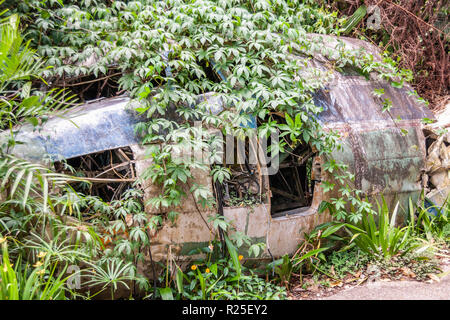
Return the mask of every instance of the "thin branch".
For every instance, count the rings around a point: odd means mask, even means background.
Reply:
[[[101,81],[112,77],[117,76],[122,74],[122,72],[118,72],[104,77],[98,78],[91,80],[77,83],[71,84],[61,84],[66,87],[68,87],[84,85],[89,83]]]

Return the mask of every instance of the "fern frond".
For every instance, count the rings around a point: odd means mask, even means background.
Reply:
[[[21,159],[11,155],[6,155],[4,160],[0,164],[0,193],[5,193],[7,200],[19,200],[21,205],[25,210],[30,195],[42,199],[42,211],[46,212],[51,202],[49,196],[49,191],[56,188],[65,186],[70,181],[83,181],[79,178],[75,177],[53,172],[48,168],[40,164]]]

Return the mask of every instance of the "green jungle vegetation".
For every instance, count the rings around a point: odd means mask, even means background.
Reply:
[[[331,152],[340,147],[338,132],[323,130],[316,116],[322,111],[312,100],[312,93],[326,84],[326,76],[308,79],[297,76],[308,66],[292,56],[312,57],[323,49],[307,35],[311,33],[336,36],[353,36],[369,41],[389,39],[389,30],[372,31],[365,28],[362,3],[347,14],[321,1],[257,0],[166,0],[111,1],[107,0],[4,0],[0,5],[0,129],[3,134],[0,147],[0,300],[109,299],[286,299],[293,296],[290,290],[296,285],[304,289],[316,285],[333,287],[351,277],[358,277],[368,264],[393,277],[406,268],[418,281],[440,270],[435,258],[445,254],[449,243],[448,204],[439,209],[439,215],[432,215],[423,198],[417,204],[411,201],[404,226],[395,224],[398,207],[389,208],[383,200],[376,206],[367,202],[361,192],[350,187],[354,174],[330,157]],[[181,213],[171,209],[192,195],[199,206],[217,208],[217,199],[207,186],[195,183],[185,187],[192,177],[192,169],[203,170],[211,175],[214,184],[220,184],[232,176],[231,168],[220,165],[207,165],[196,160],[182,161],[171,155],[173,138],[180,132],[188,132],[177,142],[196,148],[210,148],[212,159],[221,158],[217,137],[205,135],[200,140],[191,138],[198,131],[214,128],[237,137],[246,135],[252,116],[257,119],[257,136],[262,139],[277,131],[282,138],[270,151],[286,153],[303,143],[310,144],[325,160],[324,169],[341,181],[341,185],[325,184],[328,189],[338,188],[342,197],[321,205],[321,211],[329,210],[334,219],[308,233],[295,254],[275,259],[264,268],[246,263],[246,257],[260,257],[265,248],[264,243],[253,243],[243,234],[233,233],[230,224],[219,214],[211,219],[214,238],[186,268],[174,261],[153,262],[163,271],[150,277],[138,267],[151,252],[152,234],[166,223],[175,223]],[[51,116],[90,100],[123,95],[139,103],[137,110],[145,118],[134,128],[152,162],[141,177],[159,186],[161,192],[144,203],[141,178],[109,200],[89,193],[91,183],[67,161],[59,162],[64,170],[56,170],[54,161],[31,162],[14,155],[11,150],[21,142],[16,139],[17,129],[27,123],[39,130]],[[380,61],[365,51],[351,52],[338,45],[330,65],[336,72],[350,67],[364,74],[374,73],[397,87],[415,81],[417,72],[406,69],[395,45],[385,50]],[[225,110],[219,115],[210,114],[202,102],[194,109],[198,95],[214,91],[222,100]],[[153,215],[146,214],[146,205],[165,213]],[[258,201],[248,196],[243,203],[251,207]],[[385,99],[380,108],[389,112],[390,102]],[[194,121],[201,121],[205,128],[194,127]],[[174,111],[178,119],[168,115]]]

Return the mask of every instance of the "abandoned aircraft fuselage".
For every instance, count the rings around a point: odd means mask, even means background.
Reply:
[[[421,127],[422,118],[433,118],[431,112],[408,93],[410,87],[394,88],[385,82],[373,79],[368,80],[361,76],[338,73],[332,84],[315,93],[314,103],[324,109],[318,118],[325,129],[337,130],[341,136],[342,150],[333,152],[332,157],[349,166],[349,170],[355,174],[354,188],[362,190],[371,200],[383,195],[391,207],[398,201],[406,208],[408,198],[417,199],[422,189],[421,178],[426,156],[425,140]],[[61,117],[50,119],[40,131],[21,129],[16,137],[24,143],[11,152],[34,161],[48,153],[53,160],[67,159],[101,151],[130,146],[134,156],[136,175],[141,175],[151,162],[146,158],[144,150],[133,131],[133,126],[141,120],[126,108],[129,98],[119,97],[88,104]],[[263,257],[271,255],[275,257],[294,253],[303,238],[304,234],[319,224],[330,220],[328,213],[318,214],[318,208],[321,202],[339,196],[337,188],[324,194],[320,186],[320,180],[333,181],[333,177],[322,172],[313,191],[312,202],[307,206],[287,210],[275,215],[271,214],[271,188],[268,176],[262,177],[268,195],[264,202],[250,207],[223,207],[223,214],[237,230],[245,233],[255,242],[262,242],[267,245]],[[211,224],[205,223],[210,215],[216,215],[216,209],[197,206],[194,199],[189,195],[176,210],[180,213],[175,224],[167,223],[152,236],[153,260],[166,260],[169,249],[172,255],[182,260],[189,260],[189,254],[193,249],[207,246],[212,239]],[[392,109],[383,112],[379,100],[372,94],[374,89],[384,89],[384,97],[392,100]],[[208,173],[193,170],[194,182],[208,186],[213,191],[212,181]],[[145,200],[159,194],[160,188],[149,181],[144,181]],[[150,215],[162,213],[148,206],[146,210]],[[358,40],[347,40],[354,45],[359,45]],[[150,266],[143,266],[144,271]],[[221,111],[215,107],[216,113]]]

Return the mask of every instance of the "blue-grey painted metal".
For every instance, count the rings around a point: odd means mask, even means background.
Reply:
[[[46,155],[52,160],[66,159],[97,152],[127,146],[138,143],[139,139],[134,132],[135,125],[142,120],[140,116],[128,106],[130,99],[126,97],[119,97],[83,105],[67,112],[51,118],[41,127],[34,128],[30,125],[20,127],[15,140],[21,142],[10,152],[25,159],[41,161]]]

